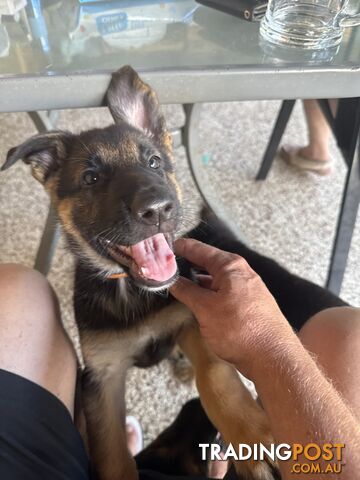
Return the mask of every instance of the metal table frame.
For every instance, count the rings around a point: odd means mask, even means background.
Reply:
[[[160,102],[164,104],[191,104],[209,102],[219,102],[257,100],[282,100],[302,98],[339,98],[340,96],[353,97],[359,96],[360,84],[360,64],[354,68],[325,67],[310,67],[296,66],[267,67],[263,66],[251,67],[223,66],[225,67],[208,66],[201,68],[175,68],[163,70],[138,70],[144,80],[158,92]],[[111,78],[111,72],[97,73],[59,74],[55,76],[29,75],[5,76],[0,79],[1,96],[0,112],[16,112],[98,107],[104,105],[104,95]]]

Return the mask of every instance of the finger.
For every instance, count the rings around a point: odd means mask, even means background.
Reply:
[[[195,276],[198,283],[201,287],[208,289],[212,289],[212,284],[213,280],[212,276],[208,275],[200,274],[196,274],[196,276]]]
[[[175,242],[175,253],[184,257],[192,263],[200,267],[204,268],[207,272],[213,276],[228,262],[232,261],[236,255],[221,250],[217,248],[203,243],[193,239],[181,238]]]
[[[178,300],[183,303],[188,307],[194,312],[199,304],[198,302],[207,301],[209,292],[208,290],[183,277],[179,277],[175,284],[170,288],[171,294]]]

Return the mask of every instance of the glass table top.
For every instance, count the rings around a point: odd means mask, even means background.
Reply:
[[[166,0],[159,2],[148,0],[84,2],[76,0],[9,0],[6,7],[0,5],[0,78],[16,76],[42,76],[110,72],[125,64],[130,64],[141,71],[172,70],[183,70],[195,68],[216,68],[281,69],[294,68],[311,70],[315,68],[332,69],[360,70],[360,27],[346,28],[342,43],[336,52],[319,52],[314,56],[301,57],[259,44],[259,24],[225,14],[200,5],[193,0]]]

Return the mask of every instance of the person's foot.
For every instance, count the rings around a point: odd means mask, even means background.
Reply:
[[[130,453],[134,456],[138,454],[142,450],[143,446],[143,437],[142,430],[140,424],[136,418],[132,416],[126,416],[126,429],[127,443]]]
[[[304,147],[284,145],[280,150],[279,154],[282,159],[289,164],[298,168],[304,171],[309,171],[321,175],[329,175],[332,171],[332,162],[329,156],[329,152],[326,150],[320,149],[309,145]]]

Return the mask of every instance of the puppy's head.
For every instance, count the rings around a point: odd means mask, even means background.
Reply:
[[[124,272],[138,285],[150,289],[167,288],[176,279],[177,267],[171,244],[179,231],[181,215],[181,192],[174,176],[171,140],[154,91],[139,78],[135,71],[129,67],[125,67],[114,74],[107,95],[107,102],[116,124],[103,129],[97,129],[74,135],[60,130],[35,136],[9,151],[3,169],[8,168],[20,158],[30,165],[33,176],[43,184],[50,195],[73,251],[82,261],[93,266],[104,277]]]

